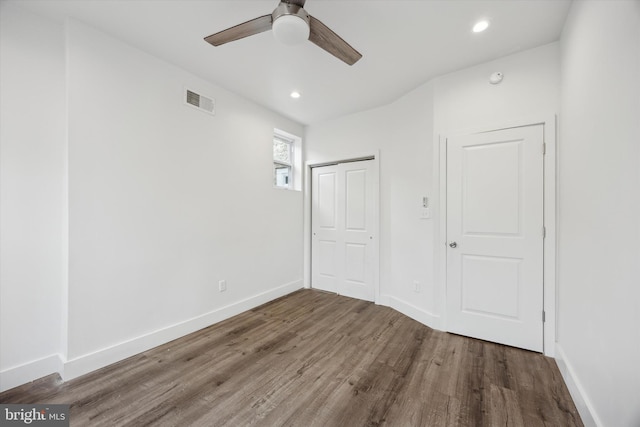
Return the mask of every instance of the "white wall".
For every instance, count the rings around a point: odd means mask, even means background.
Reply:
[[[272,172],[272,139],[274,127],[301,136],[304,127],[78,22],[57,24],[3,3],[2,16],[2,296],[2,389],[8,388],[58,370],[69,379],[183,335],[302,287],[302,192],[273,189]],[[182,104],[184,86],[217,99],[215,117]],[[227,292],[218,292],[218,280],[227,280]],[[46,363],[29,363],[43,357]]]
[[[380,303],[394,306],[420,320],[431,323],[438,319],[433,314],[435,300],[432,262],[433,221],[429,219],[419,219],[419,214],[423,196],[431,196],[433,189],[432,177],[433,89],[431,84],[426,84],[390,105],[307,127],[306,134],[306,162],[313,163],[353,158],[363,155],[379,155],[380,163]],[[414,291],[414,281],[420,282],[420,293]]]
[[[535,123],[544,123],[545,141],[547,145],[547,153],[545,157],[545,184],[544,219],[547,235],[544,244],[544,308],[546,315],[544,326],[544,353],[553,357],[555,350],[555,294],[555,183],[556,141],[555,116],[559,110],[560,76],[560,50],[558,42],[543,46],[501,58],[439,77],[434,80],[435,94],[434,107],[435,155],[443,165],[445,161],[443,141],[449,136],[461,133],[467,133]],[[443,208],[434,220],[440,232],[435,251],[436,281],[439,285],[441,298],[439,305],[444,311],[446,290],[446,235],[445,224],[439,220],[445,215]],[[444,182],[439,163],[434,166],[434,174],[440,177],[435,188],[434,199],[445,203],[441,197],[440,182]],[[496,71],[503,72],[504,80],[496,85],[489,84],[489,76]]]
[[[145,336],[286,285],[286,291],[302,287],[302,192],[274,190],[272,178],[272,139],[274,127],[301,136],[302,127],[134,48],[78,23],[71,22],[68,31],[70,187],[69,359],[73,361],[97,351],[112,352],[111,346],[139,350],[123,342]],[[183,105],[182,90],[186,86],[216,99],[215,117]],[[227,292],[218,292],[218,280],[227,280]]]
[[[306,132],[306,160],[311,163],[348,158],[363,154],[372,154],[380,150],[381,190],[380,284],[383,304],[387,304],[433,327],[441,327],[443,284],[438,273],[439,264],[438,249],[439,203],[438,136],[514,123],[519,120],[552,115],[559,110],[559,44],[554,43],[439,77],[414,90],[392,104],[327,122],[309,126]],[[432,219],[418,219],[422,196],[429,196]],[[494,87],[488,83],[489,74],[500,70],[506,75],[503,83]],[[413,280],[418,280],[422,286],[419,294],[413,291]]]
[[[66,46],[64,27],[0,2],[0,390],[59,369],[63,361],[68,378],[158,344],[300,286],[302,274],[302,197],[300,193],[271,189],[271,134],[273,126],[300,135],[302,127],[79,23],[69,23]],[[389,105],[309,127],[306,131],[306,160],[315,162],[381,153],[381,289],[384,301],[428,324],[438,325],[440,291],[437,277],[438,169],[436,136],[511,122],[556,111],[561,100],[559,156],[559,362],[587,425],[639,425],[640,341],[640,91],[640,6],[638,1],[596,2],[574,2],[562,39],[562,86],[560,90],[560,50],[556,43],[439,77]],[[180,105],[182,85],[201,90],[217,99],[217,115],[212,117]],[[417,219],[421,196],[430,196],[433,220]],[[503,84],[491,87],[486,80],[492,71],[504,72]],[[227,279],[228,293],[217,293],[217,281]],[[413,293],[413,280],[421,281],[421,293]],[[66,256],[70,264],[68,287],[66,279]],[[70,99],[67,122],[65,95]]]
[[[562,37],[562,105],[560,127],[560,214],[558,255],[559,259],[559,354],[564,373],[587,425],[614,426],[640,426],[640,363],[640,222],[640,1],[582,1],[573,3]]]
[[[557,113],[559,108],[560,70],[560,56],[558,42],[518,53],[439,77],[434,80],[435,90],[435,131],[439,134],[448,134],[466,131],[475,131],[512,123],[522,119],[526,120],[534,116],[540,116]],[[489,84],[489,76],[496,71],[504,73],[504,79],[500,84],[494,85]]]
[[[33,16],[2,2],[0,6],[0,391],[21,384],[25,375],[33,379],[59,369],[61,362],[59,357],[62,322],[62,289],[64,270],[65,169],[64,36],[62,26]]]

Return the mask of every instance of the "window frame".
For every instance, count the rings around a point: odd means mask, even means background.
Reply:
[[[272,143],[274,145],[276,141],[287,144],[289,148],[289,162],[276,159],[273,155],[273,187],[278,189],[291,190],[294,188],[295,149],[295,141],[282,135],[278,132],[274,132]],[[277,166],[287,167],[289,170],[287,186],[283,186],[277,185]]]

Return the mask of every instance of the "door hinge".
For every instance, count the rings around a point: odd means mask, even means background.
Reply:
[[[542,321],[543,323],[546,322],[546,314],[544,310],[542,312]]]
[[[543,239],[546,238],[546,228],[544,225],[542,228],[542,235]]]
[[[546,143],[543,143],[542,146],[542,154],[545,155],[546,153]]]

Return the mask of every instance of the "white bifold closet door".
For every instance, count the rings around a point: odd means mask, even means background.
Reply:
[[[312,287],[346,296],[374,302],[375,293],[374,286],[373,262],[374,220],[374,188],[372,176],[373,161],[367,160],[312,168]]]

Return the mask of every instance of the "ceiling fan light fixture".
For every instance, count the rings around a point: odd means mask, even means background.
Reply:
[[[287,45],[294,45],[299,44],[309,39],[310,29],[308,22],[296,15],[289,14],[281,16],[274,20],[272,28],[274,36],[280,43]]]

